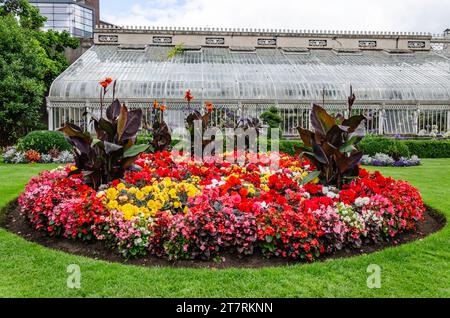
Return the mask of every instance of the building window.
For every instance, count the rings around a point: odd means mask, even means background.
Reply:
[[[72,1],[67,0],[67,3],[55,2],[50,0],[45,2],[43,1],[36,2],[30,1],[31,4],[39,9],[42,15],[46,17],[47,20],[43,29],[46,30],[52,29],[56,31],[68,31],[73,36],[90,38],[93,36],[94,18],[94,10],[82,6]]]

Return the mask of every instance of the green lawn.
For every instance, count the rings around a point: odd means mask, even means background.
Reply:
[[[118,264],[113,264],[70,255],[45,248],[27,241],[0,229],[0,297],[450,297],[450,229],[448,225],[444,230],[420,241],[368,255],[351,258],[297,266],[259,269],[238,269],[216,270],[197,269],[143,268]],[[409,168],[386,168],[380,169],[384,174],[410,181],[414,185],[419,187],[426,202],[450,217],[450,159],[424,160],[424,166]],[[46,168],[45,166],[8,166],[0,164],[0,205],[4,205],[18,195],[29,177]],[[71,264],[80,265],[82,276],[80,290],[66,288],[66,267]],[[378,264],[381,268],[382,285],[380,289],[369,289],[366,285],[367,274],[366,269],[369,264]]]

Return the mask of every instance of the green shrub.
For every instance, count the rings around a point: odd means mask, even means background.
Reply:
[[[43,153],[48,153],[52,149],[57,149],[61,151],[67,150],[71,150],[72,146],[65,140],[64,136],[61,132],[53,131],[33,131],[24,137],[20,139],[17,145],[18,149],[22,151],[34,150]]]
[[[303,143],[301,141],[291,140],[280,140],[279,144],[279,148],[280,152],[282,152],[288,154],[292,156],[295,156],[297,152],[296,148],[298,148],[302,147]]]
[[[401,142],[409,148],[411,155],[416,155],[420,158],[450,158],[450,140],[405,140]]]
[[[387,154],[393,157],[410,157],[410,152],[407,145],[405,145],[403,141],[391,138],[384,137],[378,136],[367,136],[362,140],[358,146],[367,155],[373,156],[377,153],[382,153]]]
[[[269,126],[268,133],[268,137],[270,140],[271,136],[271,129],[274,128],[278,128],[279,130],[279,137],[280,139],[283,134],[281,127],[281,124],[283,120],[279,113],[279,111],[277,107],[273,106],[268,110],[260,115],[260,119],[264,122],[263,123]]]

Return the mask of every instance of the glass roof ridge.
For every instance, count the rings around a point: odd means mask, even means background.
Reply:
[[[402,35],[407,36],[435,36],[433,37],[443,36],[444,33],[440,34],[433,34],[429,32],[403,31],[364,30],[341,30],[319,29],[278,28],[280,27],[272,28],[244,27],[226,27],[220,26],[214,27],[204,26],[206,27],[190,26],[165,26],[143,25],[124,25],[120,26],[114,25],[96,25],[96,31],[106,30],[117,31],[168,31],[172,32],[176,31],[193,32],[228,32],[251,33],[278,33],[297,34],[330,35],[357,35],[380,36],[398,36]]]

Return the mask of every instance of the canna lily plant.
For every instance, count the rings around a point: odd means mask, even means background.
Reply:
[[[142,118],[142,109],[128,110],[125,104],[121,104],[116,98],[106,110],[106,118],[92,116],[96,133],[96,137],[93,138],[89,133],[85,132],[79,127],[71,123],[67,123],[60,129],[65,135],[67,140],[74,148],[76,168],[71,174],[82,174],[85,178],[85,182],[97,190],[101,185],[107,184],[113,180],[122,178],[126,170],[132,167],[137,157],[148,149],[148,145],[135,145],[136,136],[141,124]]]
[[[346,118],[341,115],[334,117],[327,113],[325,109],[318,105],[314,104],[311,114],[311,123],[314,131],[311,131],[298,127],[298,130],[304,146],[297,151],[305,156],[318,168],[316,173],[321,183],[325,185],[333,185],[340,188],[354,177],[358,176],[359,172],[359,168],[358,164],[363,156],[363,152],[358,150],[356,146],[365,137],[361,134],[357,133],[357,129],[366,118],[361,115]],[[352,93],[348,100],[349,114],[355,100],[355,97]]]
[[[208,139],[204,137],[210,123],[211,115],[214,109],[214,105],[210,102],[205,102],[206,113],[202,115],[199,111],[191,109],[190,103],[194,97],[191,94],[189,89],[185,94],[185,98],[188,103],[188,111],[190,111],[186,118],[186,127],[189,133],[191,144],[191,155],[194,156],[195,150],[194,152],[195,143],[194,145],[195,135],[195,123],[200,121],[201,125],[202,151],[214,140],[212,138]]]
[[[263,128],[263,126],[258,118],[254,118],[242,117],[238,119],[235,127],[237,136],[236,135],[236,139],[238,138],[242,138],[241,134],[247,132],[248,129],[254,129],[256,136],[254,137],[258,138]],[[245,140],[245,149],[246,151],[250,149],[250,144],[254,142],[256,142],[249,139],[251,138],[247,135],[244,136]],[[259,145],[256,139],[257,151],[258,153],[259,151]],[[236,143],[237,145],[237,140]]]
[[[153,137],[151,142],[150,147],[154,153],[168,150],[171,144],[172,140],[169,128],[167,124],[164,120],[164,113],[166,110],[166,105],[160,105],[156,99],[153,104],[154,119],[152,127],[148,128],[151,133]]]

